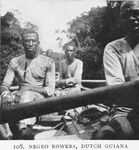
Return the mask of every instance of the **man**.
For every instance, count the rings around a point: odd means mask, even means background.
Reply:
[[[81,90],[81,83],[83,67],[83,62],[81,60],[77,59],[74,57],[76,52],[76,47],[74,43],[72,42],[68,42],[70,43],[65,44],[63,48],[64,48],[65,52],[66,59],[61,62],[60,65],[60,80],[56,82],[56,86],[55,95],[58,96],[70,94],[78,92]]]
[[[127,24],[129,28],[128,30],[129,32],[126,37],[119,39],[109,43],[105,48],[104,55],[104,65],[106,80],[108,85],[110,85],[121,84],[132,80],[136,80],[138,79],[139,71],[139,1],[133,1],[126,1],[122,3],[121,8],[121,14],[122,18],[126,20],[126,26]],[[139,127],[138,129],[139,123],[138,119],[139,121],[138,111],[137,107],[133,108],[127,108],[114,104],[112,109],[111,112],[111,117],[109,122],[108,125],[104,126],[97,134],[95,138],[100,139],[139,139]]]
[[[55,84],[55,65],[53,60],[43,55],[39,54],[39,46],[40,42],[39,41],[39,36],[38,34],[35,30],[31,29],[27,29],[22,35],[23,45],[25,52],[25,54],[18,57],[13,58],[10,62],[8,69],[2,84],[1,87],[0,94],[1,92],[2,105],[8,105],[12,103],[13,103],[13,101],[19,101],[20,103],[31,102],[29,101],[39,100],[45,97],[52,96],[54,92]],[[19,124],[19,128],[20,138],[23,139],[33,139],[33,135],[31,126],[35,123],[36,119],[37,118],[28,118],[30,119],[25,119],[20,121]],[[15,96],[14,100],[9,90],[9,88],[12,84],[12,82],[15,76],[18,78],[19,87],[19,91],[15,94]]]
[[[50,49],[49,48],[46,52],[46,56],[51,57],[51,59],[53,55],[53,51]]]

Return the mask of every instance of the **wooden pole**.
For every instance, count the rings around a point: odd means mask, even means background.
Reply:
[[[21,104],[17,104],[10,106],[1,106],[0,123],[8,122],[12,120],[20,120],[26,118],[42,115],[60,111],[74,108],[82,106],[87,106],[85,105],[100,103],[105,104],[109,106],[114,103],[120,105],[120,106],[131,107],[139,101],[139,81],[131,81],[133,82],[128,82],[123,84],[110,86],[106,86],[92,89],[87,91],[81,91],[81,92],[65,96],[53,97],[47,98],[37,101]]]

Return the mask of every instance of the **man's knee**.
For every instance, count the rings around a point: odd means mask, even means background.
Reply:
[[[21,96],[21,98],[20,103],[24,103],[34,101],[39,100],[43,98],[44,98],[44,96],[38,93],[31,91],[24,91]]]

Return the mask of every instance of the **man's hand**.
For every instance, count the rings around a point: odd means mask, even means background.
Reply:
[[[10,92],[11,91],[5,90],[7,91],[3,91],[1,95],[2,105],[3,106],[11,105],[14,101],[13,102],[13,98]]]
[[[66,80],[58,80],[60,81],[56,81],[56,87],[59,87],[66,86]]]
[[[66,87],[70,87],[69,88],[74,86],[75,84],[71,81],[67,81],[66,86]]]
[[[59,87],[73,87],[75,84],[72,82],[70,82],[66,83],[66,80],[58,80],[60,81],[56,81],[56,88]]]
[[[21,99],[21,97],[22,93],[26,90],[19,90],[21,91],[17,91],[14,95],[15,95],[14,100],[15,103],[19,103]]]

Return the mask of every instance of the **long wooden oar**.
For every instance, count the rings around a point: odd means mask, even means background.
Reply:
[[[18,104],[10,106],[1,106],[0,111],[0,123],[19,120],[26,118],[47,114],[60,111],[74,108],[91,104],[101,103],[103,104],[110,105],[113,103],[115,103],[122,106],[131,107],[135,104],[139,102],[139,81],[131,81],[133,82],[128,82],[123,84],[110,86],[106,86],[92,89],[87,91],[81,91],[81,92],[65,96],[53,97],[47,98],[40,100],[22,104]]]

